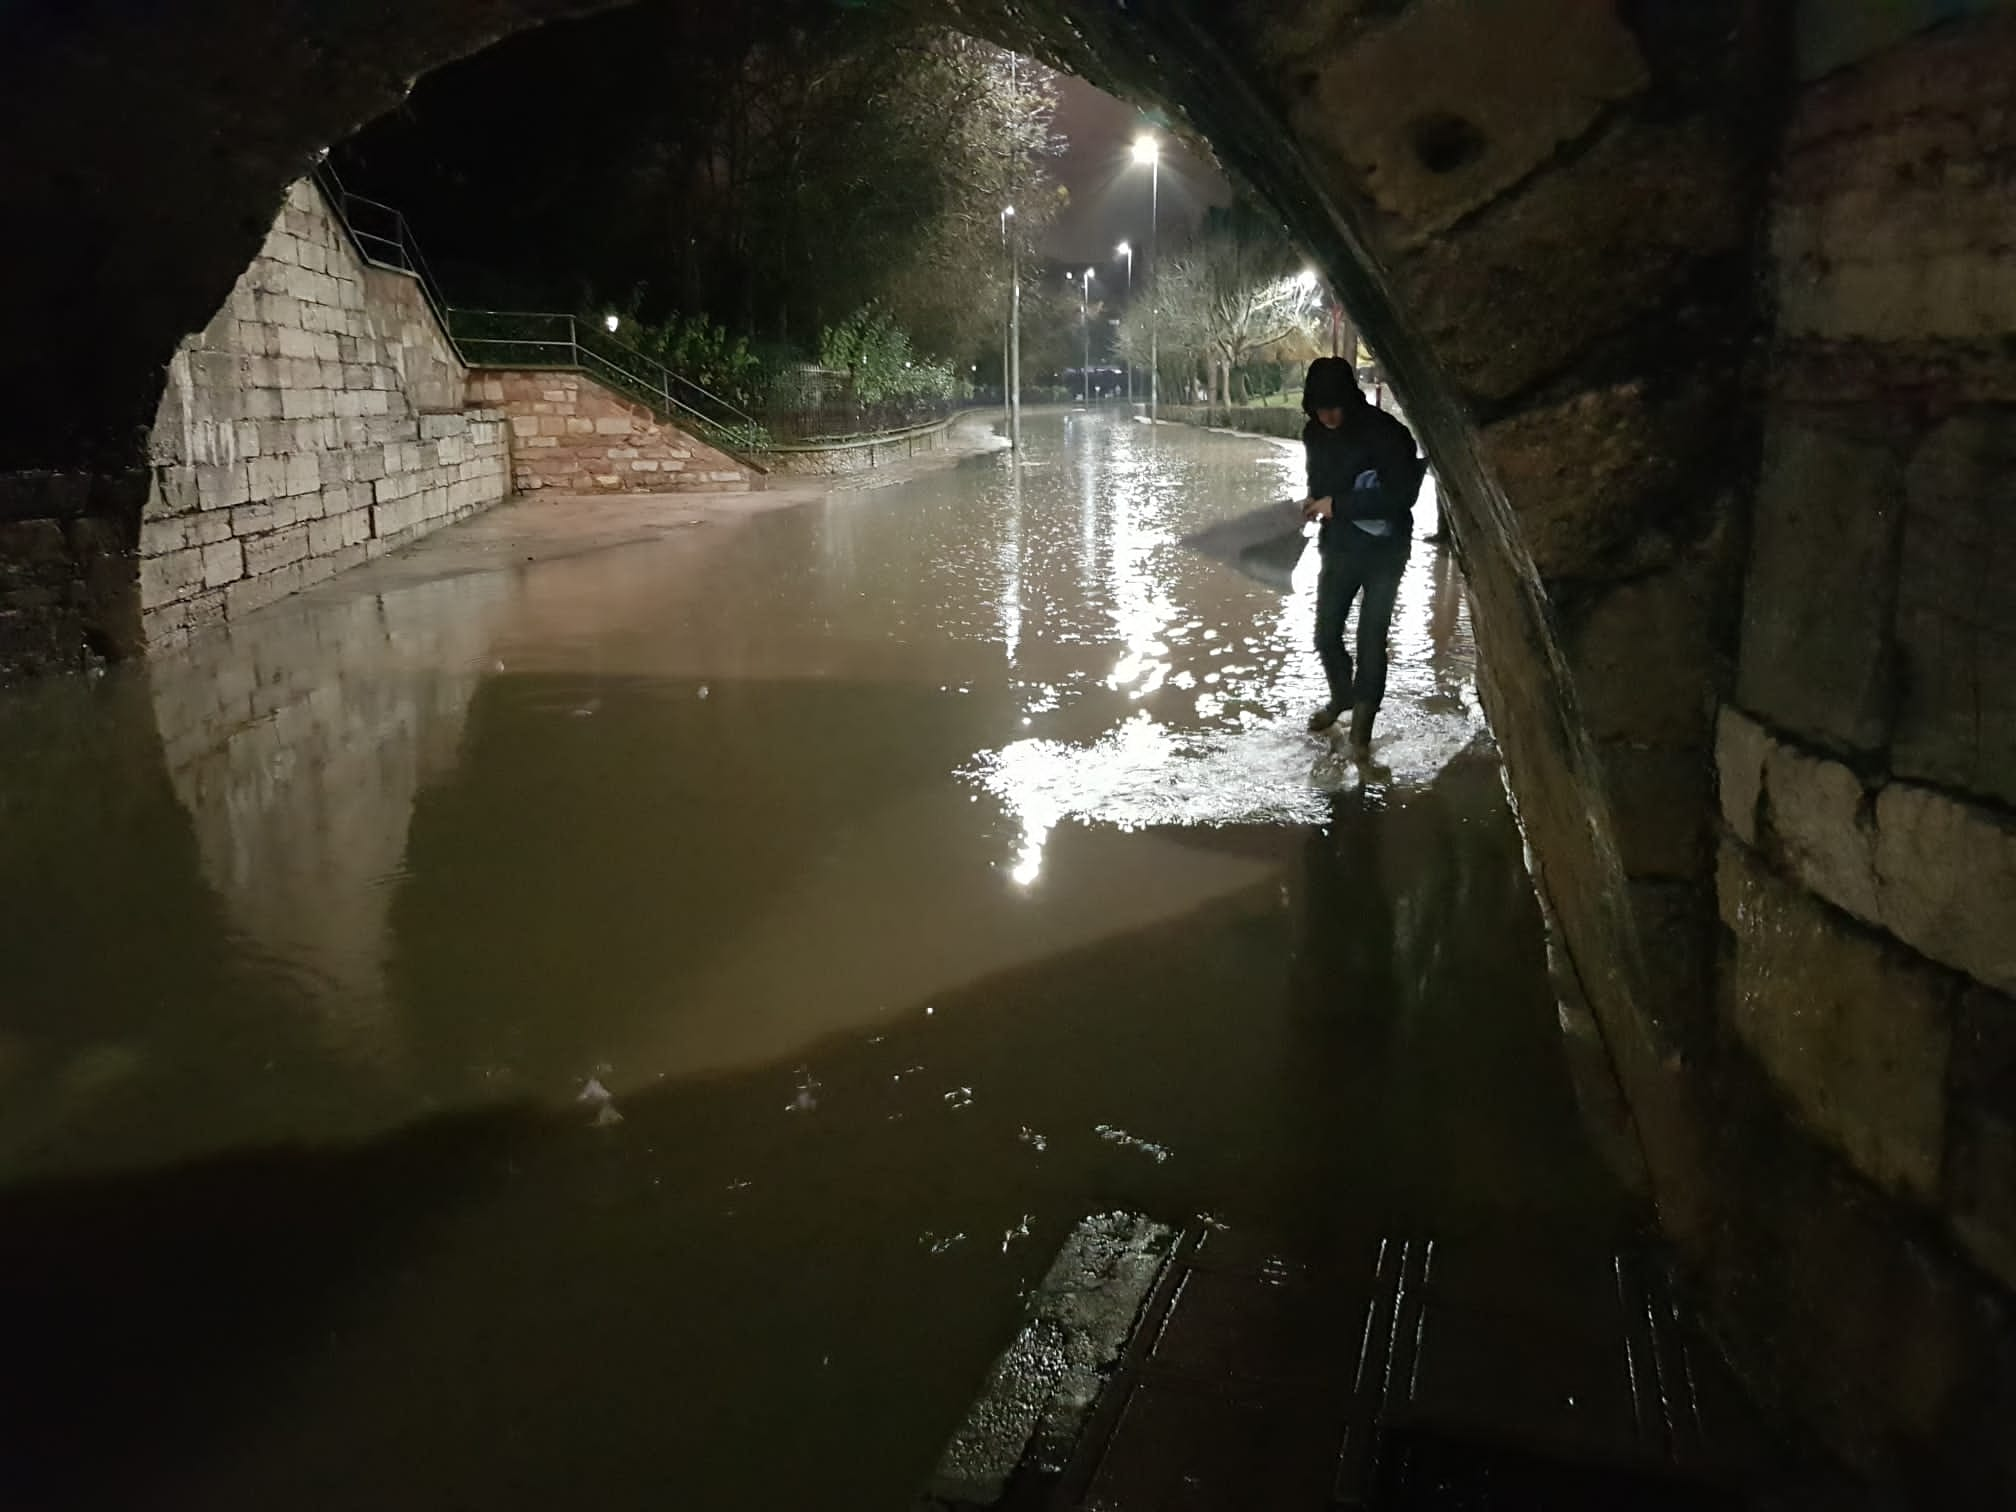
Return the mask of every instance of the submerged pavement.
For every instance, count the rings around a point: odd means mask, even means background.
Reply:
[[[1395,613],[1392,692],[1369,765],[1302,733],[1322,686],[1310,639],[1313,561],[1286,597],[1178,545],[1182,536],[1300,487],[1294,447],[1086,413],[1029,418],[1020,460],[992,448],[801,497],[515,503],[152,665],[12,694],[1,705],[4,1003],[0,1008],[0,1277],[29,1320],[0,1435],[13,1480],[50,1506],[898,1506],[919,1491],[1064,1236],[1087,1214],[1122,1207],[1190,1232],[1265,1233],[1320,1258],[1379,1228],[1456,1235],[1524,1226],[1610,1248],[1642,1227],[1597,1050],[1548,993],[1540,922],[1475,692],[1470,625],[1454,561],[1418,544]]]

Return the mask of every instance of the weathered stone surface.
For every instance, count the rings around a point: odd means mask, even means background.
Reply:
[[[1745,593],[1736,696],[1775,724],[1847,750],[1872,751],[1886,743],[1895,675],[1890,633],[1895,593],[1895,563],[1904,515],[1902,466],[1892,450],[1856,435],[1815,428],[1788,417],[1775,423],[1768,437],[1754,515],[1749,573]]]
[[[1677,880],[1702,877],[1709,869],[1709,827],[1713,812],[1708,793],[1714,778],[1711,762],[1701,749],[1662,747],[1613,742],[1601,748],[1604,785],[1612,810],[1618,846],[1625,873],[1632,878]]]
[[[2002,810],[1913,784],[1892,780],[1872,790],[1846,764],[1766,734],[1739,715],[1724,715],[1721,747],[1740,784],[1751,756],[1743,747],[1766,743],[1756,841],[1804,885],[1821,897],[1930,957],[2000,991],[2016,992],[2016,825]]]
[[[483,396],[505,412],[516,441],[512,457],[514,487],[523,492],[553,489],[570,493],[742,491],[760,482],[762,474],[656,417],[650,410],[582,374],[498,369],[478,372],[470,381]]]
[[[1955,1023],[1951,1085],[1950,1142],[1946,1167],[1946,1207],[1956,1229],[1975,1257],[2010,1286],[2016,1287],[2016,1000],[1976,987],[1962,994]]]
[[[1718,715],[1716,762],[1721,809],[1725,823],[1746,845],[1757,843],[1758,807],[1762,792],[1765,760],[1771,746],[1770,738],[1760,725],[1733,707],[1725,706]]]
[[[2016,827],[2006,817],[1928,789],[1892,782],[1876,797],[1874,866],[1881,891],[1881,917],[1885,927],[1907,943],[2005,993],[2016,993]]]
[[[1841,763],[1789,744],[1774,741],[1765,761],[1765,802],[1762,825],[1794,873],[1808,886],[1836,905],[1873,924],[1882,920],[1873,853],[1873,814],[1866,789],[1853,771]]]
[[[1779,266],[1779,324],[1784,336],[1885,341],[1996,340],[2016,331],[2016,267],[2006,206],[2016,180],[2016,78],[2010,68],[2011,30],[2005,21],[1937,36],[1818,87],[1790,130],[1773,242]]]
[[[1710,542],[1694,557],[1668,570],[1593,591],[1564,635],[1589,731],[1596,740],[1702,748],[1705,753],[1712,710],[1708,692],[1715,640],[1711,627],[1716,618],[1717,543]]]
[[[1644,988],[1650,1006],[1670,1025],[1675,1048],[1683,1054],[1696,1050],[1705,1040],[1712,1003],[1712,962],[1710,952],[1710,929],[1714,914],[1712,887],[1707,879],[1678,881],[1633,877],[1625,884],[1624,892],[1648,975]]]
[[[1379,207],[1417,233],[1437,230],[1501,194],[1535,170],[1562,146],[1589,131],[1607,106],[1642,90],[1649,77],[1633,36],[1607,7],[1563,8],[1546,0],[1506,0],[1485,8],[1459,0],[1418,0],[1387,26],[1363,34],[1357,46],[1330,54],[1296,104],[1296,118],[1305,135],[1337,145],[1346,156],[1340,167]],[[1530,59],[1529,67],[1505,68],[1501,60],[1514,54]]]
[[[2010,7],[2010,0],[1885,0],[1881,3],[1799,5],[1794,12],[1794,55],[1802,78],[1815,79],[1885,51],[1930,28],[1948,23],[1964,13],[1985,14]]]
[[[463,371],[413,279],[359,263],[320,196],[305,180],[290,188],[278,230],[203,331],[177,352],[148,447],[154,466],[140,543],[139,604],[156,645],[178,644],[195,627],[244,614],[322,579],[371,536],[373,491],[401,503],[386,524],[402,541],[499,499],[508,491],[508,460],[501,428],[490,412],[462,413]]]
[[[1054,1475],[1062,1470],[1106,1375],[1115,1367],[1136,1320],[1176,1243],[1176,1231],[1139,1215],[1117,1212],[1086,1218],[1072,1232],[1027,1302],[1025,1326],[995,1363],[979,1395],[944,1450],[932,1478],[931,1495],[942,1503],[971,1508],[995,1506],[1022,1467]]]
[[[1728,1005],[1736,1029],[1808,1123],[1873,1180],[1930,1202],[1940,1196],[1955,980],[1880,940],[1766,869],[1750,851],[1732,842],[1723,847],[1719,887],[1722,918],[1736,939]]]
[[[1688,448],[1730,398],[1699,385],[1655,396],[1636,380],[1519,412],[1482,430],[1480,442],[1514,509],[1523,540],[1547,580],[1638,574],[1671,559],[1675,529],[1696,534],[1691,517],[1706,503],[1688,488],[1694,472]]]
[[[1741,168],[1718,128],[1701,122],[1612,124],[1576,159],[1573,172],[1544,175],[1418,247],[1393,271],[1399,297],[1462,391],[1476,401],[1504,400],[1558,375],[1578,357],[1640,323],[1705,263],[1739,254],[1746,243],[1748,228],[1733,212],[1731,182]],[[1660,195],[1648,199],[1641,186],[1659,183]]]
[[[1920,447],[1909,468],[1896,620],[1902,692],[1892,753],[1892,770],[2016,804],[2016,590],[2016,407],[1969,410],[1939,425]]]

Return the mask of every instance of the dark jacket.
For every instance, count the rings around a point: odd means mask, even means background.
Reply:
[[[1307,462],[1309,498],[1331,498],[1332,516],[1322,524],[1319,542],[1326,549],[1351,538],[1341,533],[1354,530],[1349,520],[1388,520],[1396,534],[1404,535],[1410,524],[1412,507],[1425,471],[1410,431],[1396,418],[1360,399],[1345,405],[1343,425],[1333,431],[1311,418],[1302,434]],[[1376,475],[1376,484],[1359,488],[1358,479],[1368,471]]]

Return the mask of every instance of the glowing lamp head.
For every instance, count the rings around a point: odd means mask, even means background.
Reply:
[[[613,334],[619,329],[620,317],[614,313],[608,313],[604,319],[605,329]]]
[[[1132,159],[1136,164],[1147,165],[1155,163],[1159,156],[1159,144],[1154,137],[1145,135],[1134,140],[1131,151]]]
[[[1115,255],[1122,258],[1131,258],[1132,252],[1131,246],[1128,242],[1124,241],[1116,246]]]

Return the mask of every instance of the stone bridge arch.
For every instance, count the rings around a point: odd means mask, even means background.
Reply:
[[[2008,1349],[1963,1336],[2016,1285],[2016,1217],[2007,1191],[1955,1190],[1957,1165],[2004,1184],[2009,1123],[1963,1107],[1950,1048],[1972,1034],[1994,1046],[1995,1077],[2014,1077],[2008,958],[1982,942],[2006,906],[2016,925],[2016,866],[2009,848],[2016,713],[1952,738],[1925,736],[1975,696],[1995,666],[2007,598],[1992,587],[1971,619],[1932,606],[1924,636],[1967,639],[1973,677],[1929,694],[1899,694],[1897,605],[1913,593],[1898,511],[1858,486],[1873,473],[1928,501],[1935,556],[1955,531],[2010,551],[2002,514],[1989,517],[1990,465],[2009,432],[1985,411],[2016,399],[2016,285],[1986,259],[1992,231],[1961,207],[1985,181],[2007,194],[2016,34],[1987,0],[922,0],[926,12],[1167,108],[1278,209],[1315,254],[1393,375],[1466,545],[1489,703],[1571,993],[1595,1013],[1624,1086],[1655,1191],[1673,1229],[1713,1268],[1733,1222],[1772,1230],[1778,1193],[1730,1198],[1732,1160],[1692,1069],[1740,1040],[1761,1060],[1767,1101],[1824,1151],[1803,1199],[1835,1205],[1841,1242],[1885,1277],[1840,1307],[1887,1295],[1899,1321],[1856,1345],[1854,1390],[1821,1389],[1842,1367],[1826,1299],[1794,1309],[1799,1326],[1775,1330],[1773,1364],[1812,1383],[1841,1435],[1878,1422],[1884,1441],[1925,1443],[2011,1385]],[[320,149],[396,106],[413,79],[528,26],[603,8],[616,0],[45,0],[15,9],[0,53],[0,223],[9,226],[5,314],[0,314],[0,672],[82,665],[93,654],[122,654],[139,631],[131,558],[163,368],[184,333],[202,327],[257,248],[285,189]],[[1868,955],[1923,984],[1938,1113],[1912,1112],[1934,1149],[1897,1155],[1886,1097],[1934,1095],[1875,1069],[1843,1089],[1757,1020],[1795,1012],[1768,976],[1767,940],[1805,929],[1825,970]],[[1861,886],[1885,846],[1879,799],[1908,777],[2001,882],[1971,924],[1916,926],[1911,881]],[[1936,1366],[1909,1382],[1878,1381],[1877,1360],[1908,1327],[1940,1340]],[[1941,1236],[1931,1280],[1886,1271],[1899,1232]],[[1888,252],[1863,254],[1841,228],[1860,214]],[[1868,518],[1809,507],[1816,492],[1865,501]],[[1739,1305],[1790,1303],[1755,1284]],[[1892,756],[1915,739],[1929,750],[1914,766]],[[1803,553],[1826,594],[1801,592]],[[1878,671],[1843,664],[1842,636]],[[1913,735],[1910,696],[1933,700]],[[1842,1024],[1858,1011],[1849,988],[1836,1006]]]

